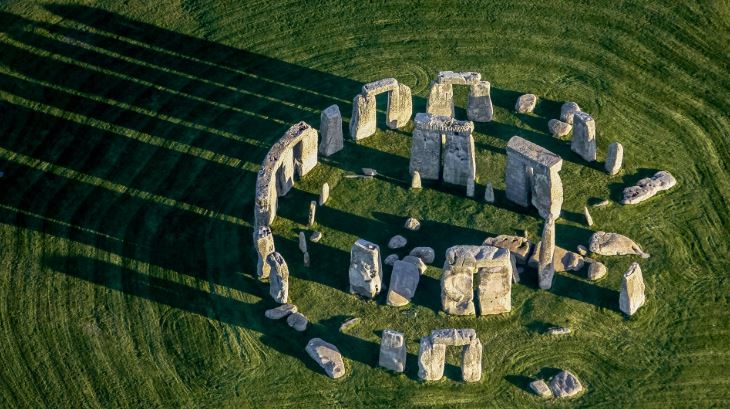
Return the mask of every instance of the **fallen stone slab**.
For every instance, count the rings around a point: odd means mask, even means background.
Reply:
[[[617,233],[610,233],[602,231],[598,231],[591,236],[589,247],[590,251],[597,254],[606,256],[623,255],[638,255],[645,259],[651,256],[644,252],[639,245],[629,238]]]
[[[555,272],[574,271],[578,271],[583,268],[585,262],[583,257],[579,254],[557,246],[554,249],[553,266]],[[535,246],[533,253],[529,260],[528,265],[533,268],[538,268],[539,264],[539,253],[541,245],[539,241]]]
[[[416,266],[421,274],[422,274],[427,270],[427,266],[426,265],[421,258],[414,256],[410,255],[403,257],[402,261],[410,263]]]
[[[593,219],[589,211],[587,206],[584,206],[584,216],[586,220],[586,223],[589,227],[593,225],[594,223]]]
[[[308,320],[302,313],[298,312],[294,312],[287,317],[287,324],[292,328],[299,332],[302,332],[306,330],[308,324]]]
[[[646,200],[654,196],[661,191],[668,190],[676,185],[676,179],[668,171],[660,171],[650,178],[644,178],[638,181],[636,185],[624,189],[623,194],[622,204],[635,204]]]
[[[594,261],[590,263],[587,273],[587,279],[592,280],[590,281],[595,281],[599,280],[607,275],[607,270],[606,266],[602,263],[597,261]]]
[[[397,372],[403,372],[405,369],[407,352],[404,334],[390,329],[384,329],[381,339],[379,359],[379,366]]]
[[[274,308],[266,310],[264,314],[266,318],[276,320],[286,317],[293,313],[297,312],[297,308],[296,305],[288,303],[290,304],[284,304]]]
[[[326,342],[320,338],[313,338],[308,343],[305,349],[309,356],[322,367],[327,375],[334,379],[344,376],[346,372],[342,357],[337,347],[332,344]]]
[[[342,323],[339,329],[340,332],[345,332],[350,328],[351,328],[356,325],[362,320],[358,317],[354,317]]]
[[[526,264],[533,249],[533,244],[525,237],[506,235],[499,235],[495,237],[490,237],[484,240],[483,245],[493,246],[509,250],[511,254],[515,256],[516,262],[521,265]]]
[[[553,396],[552,392],[545,381],[540,379],[530,382],[529,386],[532,391],[537,395],[543,398],[549,398]]]
[[[372,177],[377,176],[378,173],[377,170],[376,170],[372,168],[362,168],[362,171],[363,175]]]
[[[533,112],[537,102],[537,96],[533,94],[524,94],[517,99],[515,106],[515,110],[519,113],[529,113]]]
[[[571,333],[571,331],[569,328],[561,327],[551,327],[547,329],[545,333],[548,335],[566,335]]]
[[[549,386],[554,396],[558,398],[565,398],[572,397],[580,393],[584,389],[577,377],[567,370],[563,370],[552,378]]]
[[[561,137],[569,134],[572,129],[572,125],[561,121],[556,119],[552,119],[548,121],[548,128],[553,137]]]
[[[414,264],[404,261],[396,261],[394,264],[387,296],[387,304],[393,306],[403,306],[409,304],[415,293],[421,274],[418,268]]]
[[[424,263],[429,264],[433,263],[435,258],[435,252],[433,248],[429,247],[415,247],[410,251],[409,255],[417,257],[421,259]]]

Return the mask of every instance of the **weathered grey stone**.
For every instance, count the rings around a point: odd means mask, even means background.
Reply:
[[[429,114],[441,116],[454,117],[453,87],[451,83],[440,83],[434,80],[431,84],[427,104],[426,112]]]
[[[628,269],[623,275],[620,294],[619,297],[619,306],[621,311],[630,316],[634,314],[646,301],[645,294],[645,286],[641,269],[638,263],[635,262],[630,265]]]
[[[265,261],[269,255],[275,251],[274,241],[272,232],[269,226],[260,226],[254,230],[254,242],[258,258],[257,265],[257,275],[259,279],[269,278],[270,270],[269,264]]]
[[[584,112],[576,112],[573,117],[573,133],[571,141],[571,150],[578,154],[585,160],[589,162],[592,162],[596,160],[597,152],[597,146],[595,128],[595,122],[591,116]]]
[[[541,147],[518,136],[513,136],[509,141],[507,146],[506,189],[506,195],[509,200],[526,208],[531,204],[537,208],[541,217],[546,218],[548,214],[552,214],[555,218],[559,217],[563,200],[562,182],[558,173],[562,166],[562,159],[553,153]]]
[[[406,221],[404,225],[405,228],[412,231],[416,231],[420,229],[421,225],[419,221],[413,217],[409,217]]]
[[[597,261],[594,261],[589,264],[589,267],[587,273],[587,279],[594,281],[599,280],[607,275],[607,270],[606,266],[602,263]]]
[[[316,213],[317,205],[317,201],[310,201],[309,207],[308,222],[308,226],[313,226],[315,222]]]
[[[645,253],[638,244],[629,238],[620,234],[598,231],[591,236],[589,247],[590,251],[597,254],[606,256],[621,255],[638,255],[644,258],[648,258],[649,254]]]
[[[321,366],[329,377],[336,379],[345,375],[346,371],[342,357],[337,347],[319,338],[313,338],[308,343],[306,347],[306,351],[311,358]]]
[[[447,329],[438,329],[432,330],[430,337],[431,337],[431,341],[434,345],[439,344],[450,346],[463,346],[475,342],[477,339],[476,330],[463,328],[461,329],[449,328]]]
[[[500,314],[511,311],[511,286],[514,273],[510,259],[510,264],[496,267],[483,267],[478,270],[479,280],[478,286],[479,310],[479,315],[489,315]]]
[[[299,235],[298,236],[298,246],[301,252],[306,254],[308,250],[306,236],[304,231],[300,231]]]
[[[382,367],[397,372],[403,372],[405,369],[407,352],[404,334],[390,329],[385,329],[382,334],[380,347],[379,364]]]
[[[419,369],[418,374],[419,378],[426,381],[433,381],[441,379],[443,376],[445,361],[446,344],[433,344],[429,336],[421,337],[418,358]]]
[[[288,267],[283,257],[278,252],[274,252],[267,257],[267,261],[270,267],[270,294],[274,301],[283,304],[287,302],[288,298],[288,284],[289,272]]]
[[[609,145],[606,158],[605,167],[606,172],[612,175],[617,174],[620,170],[622,166],[623,160],[623,146],[618,142],[614,142]]]
[[[572,252],[557,246],[555,246],[553,256],[553,267],[555,272],[574,271],[578,271],[583,268],[585,261],[583,257],[578,253]],[[539,255],[541,247],[541,241],[534,245],[535,249],[528,262],[529,266],[537,269],[539,266]]]
[[[376,170],[372,168],[362,168],[362,171],[365,176],[369,176],[372,177],[377,176],[378,173],[377,170]]]
[[[404,257],[402,260],[404,262],[410,263],[416,266],[421,274],[422,274],[427,270],[427,266],[426,265],[421,258],[415,256],[409,255]]]
[[[433,248],[429,247],[415,247],[410,251],[409,255],[419,257],[424,263],[429,264],[433,263],[435,256],[435,252]]]
[[[469,128],[469,132],[446,132],[443,162],[443,170],[442,177],[445,182],[465,186],[471,186],[470,198],[474,193],[474,185],[476,173],[475,151],[474,140],[470,130],[473,129],[473,123],[469,122],[470,124],[462,125]]]
[[[299,332],[302,332],[306,330],[308,324],[308,320],[302,313],[298,312],[294,312],[287,317],[287,324],[292,328]]]
[[[404,237],[400,235],[395,235],[389,240],[388,247],[391,249],[397,249],[405,247],[407,243],[407,239]]]
[[[539,257],[538,274],[539,288],[544,289],[551,289],[555,271],[554,264],[555,240],[555,224],[553,216],[549,215],[545,222],[539,249]]]
[[[533,249],[532,243],[525,237],[506,235],[499,235],[495,237],[490,237],[484,240],[483,245],[487,245],[507,249],[509,250],[511,254],[515,256],[517,263],[522,265],[526,264]]]
[[[342,118],[338,105],[332,105],[321,112],[320,119],[320,130],[321,139],[319,143],[319,153],[324,156],[329,156],[343,149],[344,145],[343,136],[343,131]]]
[[[594,223],[587,206],[584,206],[584,211],[583,209],[585,220],[586,218],[586,223],[589,227],[593,225]]]
[[[462,377],[465,382],[477,382],[481,379],[482,369],[482,356],[483,348],[479,339],[475,337],[474,341],[467,345],[462,350],[462,363],[461,367],[462,373]]]
[[[374,95],[365,96],[362,94],[357,94],[353,100],[353,109],[349,129],[352,139],[356,141],[366,138],[374,134],[376,130],[376,100]]]
[[[314,231],[310,236],[310,241],[316,243],[320,241],[322,239],[323,235],[320,231]]]
[[[588,252],[588,250],[586,246],[582,245],[578,245],[577,247],[577,251],[579,255],[584,256],[586,256]]]
[[[412,175],[411,186],[412,189],[421,189],[422,187],[421,177],[419,172],[418,171],[414,171]]]
[[[382,266],[379,246],[363,239],[358,239],[351,249],[351,257],[349,271],[350,292],[356,294],[370,298],[374,297],[381,291],[382,285]]]
[[[297,307],[293,304],[284,304],[279,306],[265,311],[265,317],[269,319],[277,320],[288,316],[293,313],[297,312]]]
[[[562,121],[555,119],[550,119],[548,122],[548,128],[553,137],[561,137],[569,134],[572,129],[572,125]]]
[[[437,76],[436,81],[441,84],[466,85],[473,85],[478,83],[481,79],[481,74],[477,72],[462,72],[444,71],[440,71]]]
[[[644,178],[638,181],[636,185],[624,189],[623,194],[622,204],[635,204],[651,198],[661,191],[670,189],[676,185],[676,180],[668,171],[660,171],[650,178]]]
[[[563,370],[552,378],[549,386],[554,396],[558,398],[566,398],[574,396],[580,393],[584,389],[577,377],[567,370]]]
[[[319,203],[318,201],[319,206],[321,206],[325,204],[329,198],[330,189],[329,184],[325,182],[322,186],[321,189],[319,199]]]
[[[393,266],[395,262],[399,260],[399,256],[396,254],[390,254],[383,261],[385,265]]]
[[[532,391],[537,395],[543,398],[549,398],[553,396],[547,384],[541,379],[540,379],[530,382],[529,386]]]
[[[408,262],[398,260],[394,264],[387,296],[387,304],[393,306],[403,306],[409,304],[415,293],[420,277],[419,269],[413,264]]]
[[[356,317],[349,319],[340,325],[339,331],[344,333],[345,332],[349,329],[358,324],[361,320],[360,318]]]
[[[398,81],[393,78],[384,78],[386,79],[379,80],[362,85],[362,94],[366,96],[374,96],[384,92],[389,92],[397,90],[398,86]]]
[[[412,114],[412,100],[411,89],[404,84],[399,83],[397,89],[388,93],[388,102],[386,116],[387,126],[392,129],[396,129],[405,126],[408,122]]]
[[[561,107],[561,111],[560,120],[568,124],[573,124],[573,120],[574,114],[581,111],[581,110],[577,103],[573,102],[565,102]]]
[[[487,81],[478,81],[470,86],[467,107],[467,117],[470,121],[479,122],[490,122],[493,118],[493,107],[490,92],[490,83]]]
[[[515,110],[519,113],[529,113],[533,112],[537,102],[537,96],[533,94],[524,94],[517,99],[515,106]]]
[[[415,116],[409,167],[410,174],[418,170],[422,179],[438,180],[441,173],[441,164],[443,163],[443,180],[447,182],[466,186],[469,181],[473,181],[475,176],[474,142],[472,134],[474,126],[472,121],[459,121],[446,116],[437,116],[429,114],[420,113]],[[442,138],[445,143],[443,162],[441,156],[442,149]]]
[[[561,327],[551,327],[546,330],[546,334],[549,335],[566,335],[571,333],[571,331],[569,328]]]
[[[438,180],[440,176],[441,152],[441,145],[442,141],[440,130],[432,129],[430,122],[432,117],[427,114],[419,113],[415,116],[412,136],[409,169],[410,173],[418,172],[422,179]]]
[[[494,203],[495,201],[495,196],[493,186],[491,182],[488,182],[485,187],[485,194],[484,196],[485,202],[490,203]]]

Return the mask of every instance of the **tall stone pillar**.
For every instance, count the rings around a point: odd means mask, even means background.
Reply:
[[[551,289],[555,270],[554,267],[555,239],[555,221],[553,215],[548,215],[545,221],[540,245],[538,274],[539,288],[544,289]]]

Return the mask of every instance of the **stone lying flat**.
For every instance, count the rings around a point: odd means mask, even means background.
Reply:
[[[545,381],[540,379],[530,382],[529,386],[532,391],[537,395],[543,398],[549,398],[553,396],[551,391]]]
[[[561,137],[569,134],[572,129],[572,125],[561,121],[556,119],[552,119],[548,121],[548,128],[551,134],[555,137]]]
[[[306,351],[311,358],[321,366],[329,377],[336,379],[345,375],[346,371],[342,357],[337,347],[319,338],[313,338],[308,343],[306,347]]]
[[[579,254],[557,246],[554,247],[553,267],[555,272],[574,271],[578,271],[583,267],[585,262],[583,257]],[[528,265],[533,268],[538,268],[539,264],[539,255],[541,244],[542,243],[538,242],[532,255],[529,260]]]
[[[421,225],[419,221],[416,219],[412,217],[411,217],[406,220],[406,221],[404,225],[405,228],[412,231],[416,231],[420,229]]]
[[[573,118],[574,114],[581,111],[581,110],[578,104],[574,102],[565,102],[561,107],[561,111],[560,120],[568,124],[573,124]]]
[[[602,263],[597,261],[592,261],[589,266],[587,274],[587,278],[592,281],[599,280],[607,275],[607,270],[606,266]]]
[[[398,87],[398,83],[396,79],[392,78],[383,79],[365,84],[362,87],[362,91],[363,95],[368,96],[374,95],[389,91],[395,91]]]
[[[593,225],[594,223],[593,219],[589,211],[587,206],[584,206],[584,216],[586,220],[586,223],[589,227]]]
[[[551,327],[546,330],[546,334],[549,335],[564,335],[572,333],[570,332],[572,331],[568,328],[562,327]]]
[[[607,199],[605,199],[593,205],[593,207],[601,207],[610,205],[611,202]]]
[[[582,256],[586,256],[588,252],[588,250],[586,246],[582,245],[578,245],[577,248],[577,252]]]
[[[407,239],[404,237],[400,235],[395,235],[397,236],[394,236],[390,239],[388,244],[388,248],[393,249],[397,249],[405,247],[407,243]]]
[[[509,250],[512,255],[514,255],[517,263],[523,265],[527,262],[533,249],[532,243],[525,237],[506,235],[499,235],[495,237],[490,237],[484,240],[483,245],[493,246]]]
[[[605,167],[606,172],[610,175],[614,175],[618,173],[622,167],[623,159],[623,146],[618,142],[612,142],[608,147],[608,151],[606,156]]]
[[[633,262],[623,276],[621,290],[619,297],[619,306],[621,311],[630,316],[634,314],[645,302],[645,286],[641,269],[638,263]]]
[[[415,293],[421,274],[418,268],[414,264],[404,261],[396,261],[394,264],[387,296],[387,304],[393,306],[403,306],[409,304]]]
[[[361,319],[357,317],[348,320],[341,324],[340,328],[339,329],[340,332],[344,332],[348,330],[350,328],[356,325],[360,322]]]
[[[288,316],[293,313],[297,313],[297,307],[293,304],[285,304],[279,306],[275,308],[269,309],[265,311],[265,318],[277,320]]]
[[[533,94],[525,94],[520,96],[517,101],[515,105],[515,110],[519,113],[529,113],[533,112],[537,102],[537,96]]]
[[[381,339],[379,359],[379,366],[398,372],[403,372],[405,369],[407,351],[404,334],[390,329],[384,329]]]
[[[464,85],[470,85],[475,84],[481,80],[481,74],[477,72],[460,72],[446,71],[442,71],[438,73],[436,81],[441,84]]]
[[[636,204],[655,196],[658,192],[672,188],[677,184],[676,179],[668,171],[660,171],[650,178],[646,178],[639,180],[635,186],[628,187],[624,189],[623,194],[622,204]]]
[[[429,264],[434,262],[435,256],[435,252],[433,248],[429,247],[415,247],[410,251],[409,255],[417,257],[421,259],[424,263]]]
[[[393,266],[395,262],[399,260],[399,256],[396,254],[391,254],[385,258],[383,262],[384,262],[385,265]]]
[[[427,270],[427,266],[426,265],[421,258],[415,256],[409,255],[404,257],[402,260],[404,262],[410,263],[416,266],[421,274],[422,274]]]
[[[294,312],[287,317],[287,323],[289,326],[297,331],[302,332],[306,330],[308,324],[308,320],[304,315],[299,312]]]
[[[476,331],[473,329],[455,329],[452,328],[448,329],[436,329],[431,332],[431,342],[435,345],[437,344],[451,346],[460,346],[467,345],[473,342],[477,339]]]
[[[606,256],[623,255],[639,255],[643,258],[648,258],[650,255],[644,252],[639,245],[629,238],[620,234],[598,231],[591,236],[589,247],[590,251],[597,254]]]
[[[552,378],[549,386],[554,396],[558,398],[566,398],[574,396],[580,393],[583,389],[583,388],[578,378],[569,371],[563,370]]]

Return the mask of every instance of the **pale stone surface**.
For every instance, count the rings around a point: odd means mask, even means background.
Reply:
[[[484,196],[485,202],[490,203],[494,203],[495,201],[495,196],[493,186],[491,182],[488,182],[485,187],[485,194]]]
[[[388,102],[386,116],[387,126],[392,129],[396,129],[405,126],[408,122],[412,114],[412,98],[411,89],[404,84],[398,84],[398,89],[388,93]]]
[[[376,130],[376,100],[374,95],[366,96],[359,94],[353,98],[353,109],[349,129],[352,139],[356,141],[366,138],[374,134]]]
[[[537,102],[537,96],[533,94],[524,94],[519,97],[516,102],[515,106],[515,110],[519,113],[529,113],[533,112]]]
[[[445,132],[445,140],[442,177],[444,182],[470,187],[471,186],[470,192],[468,191],[467,195],[472,197],[474,193],[474,185],[476,173],[475,148],[474,141],[471,131],[473,128],[473,122],[466,126],[470,128],[468,132]]]
[[[590,251],[597,254],[606,256],[621,255],[639,255],[643,258],[648,258],[649,254],[645,253],[637,243],[625,236],[615,233],[610,233],[602,231],[598,231],[591,236],[589,247]]]
[[[607,275],[607,270],[606,266],[602,263],[597,261],[594,261],[590,263],[587,273],[587,278],[592,281],[599,280]]]
[[[464,72],[444,71],[440,71],[437,76],[436,82],[443,84],[464,85],[473,85],[479,83],[481,79],[481,74],[477,72]]]
[[[315,222],[316,213],[317,205],[317,201],[310,201],[309,207],[308,222],[308,226],[313,226]]]
[[[435,252],[433,248],[429,247],[415,247],[410,251],[409,255],[417,257],[421,259],[424,263],[429,264],[433,263],[435,256]]]
[[[584,112],[576,112],[573,117],[573,132],[571,142],[571,150],[578,154],[585,160],[589,162],[592,162],[596,160],[597,152],[597,147],[595,125],[594,119],[588,114]]]
[[[375,81],[362,85],[362,94],[366,96],[374,96],[381,93],[393,91],[397,90],[398,86],[398,81],[393,78],[387,78]]]
[[[577,377],[567,370],[563,370],[552,378],[549,386],[554,396],[558,398],[566,398],[574,396],[580,393],[583,389],[582,385]]]
[[[621,311],[630,316],[634,314],[646,301],[645,294],[645,286],[641,269],[638,263],[635,262],[630,265],[628,269],[623,275],[620,294],[619,297],[619,306]]]
[[[300,231],[299,235],[298,236],[298,245],[299,249],[302,253],[306,253],[308,252],[308,248],[307,244],[306,235],[304,231]]]
[[[668,171],[660,171],[650,178],[644,178],[638,181],[636,185],[624,189],[623,194],[622,204],[635,204],[651,198],[661,191],[670,189],[676,185],[676,179]]]
[[[469,197],[474,197],[475,193],[475,178],[468,178],[466,184],[466,196]]]
[[[614,142],[609,145],[606,158],[605,167],[606,172],[612,175],[617,174],[620,170],[622,166],[623,160],[623,145],[618,142]]]
[[[270,273],[270,268],[266,260],[269,255],[275,251],[274,241],[272,232],[269,226],[260,226],[254,230],[254,242],[258,258],[257,265],[257,275],[259,279],[264,279],[269,277]]]
[[[429,114],[450,117],[454,117],[453,89],[453,85],[450,83],[440,83],[437,81],[433,81],[430,86],[429,94],[427,104],[426,112]]]
[[[403,306],[409,304],[415,293],[420,277],[420,271],[414,264],[404,261],[399,260],[394,263],[389,287],[387,297],[387,304],[393,306]]]
[[[481,379],[482,371],[482,356],[483,348],[479,339],[475,337],[474,341],[464,347],[462,351],[462,363],[461,367],[462,371],[462,377],[465,382],[477,382]]]
[[[397,372],[403,372],[405,369],[407,352],[404,334],[390,329],[384,329],[381,339],[379,359],[379,366]]]
[[[349,273],[350,292],[356,294],[370,298],[374,297],[381,291],[382,285],[382,265],[379,246],[364,239],[360,239],[352,246]]]
[[[532,251],[533,247],[532,243],[527,238],[518,236],[506,235],[499,235],[495,237],[490,237],[484,240],[483,245],[495,246],[501,248],[508,249],[512,255],[514,255],[517,263],[522,265],[526,264]]]
[[[553,267],[555,272],[574,271],[578,271],[583,268],[585,261],[583,257],[578,253],[572,252],[557,246],[555,246],[553,256]],[[528,262],[529,266],[537,269],[539,266],[539,255],[541,247],[541,242],[539,242],[535,245],[535,249]]]
[[[529,386],[532,391],[537,395],[543,398],[549,398],[553,396],[551,391],[545,381],[540,379],[530,382]]]
[[[446,344],[433,344],[429,336],[421,337],[418,358],[419,369],[418,374],[419,378],[426,381],[433,381],[441,379],[443,376],[445,361]]]
[[[396,254],[390,254],[383,261],[385,265],[393,266],[395,263],[395,262],[399,260],[399,256]]]
[[[346,371],[342,357],[337,347],[319,338],[313,338],[308,343],[306,347],[306,351],[311,358],[321,366],[329,377],[336,379],[345,375]]]
[[[479,268],[478,273],[479,281],[478,285],[479,311],[479,315],[487,315],[500,314],[511,311],[511,288],[514,272],[510,261],[510,266],[504,266]]]
[[[414,256],[410,255],[403,257],[402,261],[415,265],[418,269],[420,273],[421,274],[422,274],[427,270],[427,266],[426,265],[421,258]]]
[[[561,137],[569,134],[572,129],[572,125],[562,121],[555,119],[550,119],[548,122],[548,128],[553,137]]]
[[[566,335],[571,333],[571,331],[569,328],[561,327],[551,327],[546,330],[546,334],[549,335]]]
[[[406,221],[404,225],[405,228],[412,231],[416,231],[420,229],[421,225],[419,221],[413,217],[409,217]]]
[[[431,341],[434,345],[439,344],[450,346],[461,346],[468,345],[478,339],[474,329],[461,328],[461,329],[452,328],[446,329],[436,329],[431,331]]]
[[[322,186],[320,192],[320,194],[318,204],[321,206],[325,204],[327,202],[329,198],[330,190],[329,184],[325,182]]]
[[[390,239],[388,244],[388,248],[393,249],[397,249],[405,247],[407,243],[407,239],[404,237],[400,235],[395,235]]]
[[[557,155],[541,147],[518,136],[514,136],[508,141],[507,150],[507,163],[505,177],[507,199],[523,207],[527,207],[531,204],[537,208],[541,217],[546,219],[549,213],[556,218],[560,215],[563,199],[563,191],[561,179],[558,173],[562,166],[562,159]]]
[[[555,241],[555,221],[551,214],[546,220],[544,226],[538,254],[539,254],[538,276],[539,288],[544,289],[550,289],[552,286],[555,270],[554,265]]]
[[[584,211],[583,209],[584,216],[586,220],[586,223],[589,227],[593,225],[594,224],[593,219],[589,211],[587,206],[584,206]]]
[[[284,304],[279,306],[265,311],[265,317],[269,319],[277,320],[289,316],[289,315],[298,311],[296,306],[293,304]]]
[[[586,256],[588,252],[588,250],[586,246],[582,245],[578,245],[577,247],[577,251],[579,255],[584,256]]]
[[[474,142],[472,134],[474,126],[472,121],[459,121],[447,116],[439,116],[422,113],[418,113],[415,118],[411,147],[411,155],[409,165],[409,173],[418,171],[422,179],[438,180],[442,174],[441,169],[443,163],[443,180],[447,182],[466,186],[468,182],[474,180],[476,171],[474,153]],[[446,144],[442,150],[442,141]]]
[[[414,127],[412,135],[409,169],[409,173],[419,172],[421,179],[438,180],[440,176],[441,152],[441,134],[439,130],[430,129],[430,124],[431,116],[427,114],[417,113],[414,120]]]
[[[322,239],[323,235],[321,232],[317,231],[314,231],[310,236],[310,241],[316,243],[320,241]]]
[[[490,83],[487,81],[478,81],[470,86],[467,107],[467,117],[470,121],[479,122],[490,122],[493,118],[493,107],[490,92]]]
[[[283,304],[287,302],[288,298],[288,293],[289,283],[288,285],[289,272],[287,264],[282,256],[277,251],[268,256],[267,261],[270,267],[270,294],[274,301]]]
[[[357,317],[356,317],[349,319],[340,325],[339,331],[344,333],[345,332],[350,328],[351,328],[356,325],[361,321],[361,319]]]
[[[573,124],[573,120],[574,114],[581,111],[581,110],[578,104],[574,102],[565,102],[561,107],[561,111],[560,120],[568,124]]]
[[[605,199],[593,205],[593,207],[601,207],[605,206],[610,205],[611,202],[607,199]]]
[[[420,174],[418,171],[414,171],[412,175],[411,186],[412,189],[421,189],[422,187],[422,183]]]
[[[321,112],[320,119],[320,130],[321,139],[319,143],[319,153],[324,156],[329,156],[343,149],[344,145],[343,136],[343,132],[342,117],[338,105],[332,105]]]
[[[372,168],[362,168],[362,171],[365,176],[371,176],[369,177],[377,176],[378,173],[377,170],[376,170]]]
[[[298,312],[294,312],[287,317],[287,324],[292,328],[299,332],[302,332],[306,330],[308,324],[308,320],[302,313]]]

